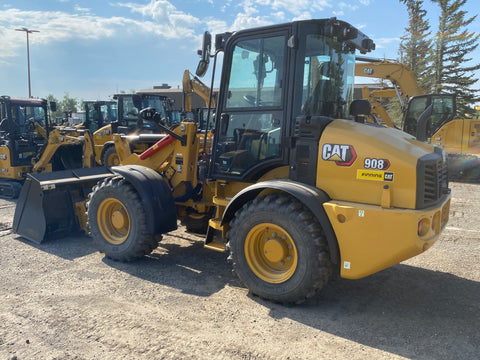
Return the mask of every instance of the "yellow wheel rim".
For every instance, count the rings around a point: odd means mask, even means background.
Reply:
[[[249,266],[256,276],[265,281],[271,283],[281,283],[287,281],[294,273],[297,267],[298,258],[295,244],[290,236],[282,227],[269,223],[263,223],[252,228],[247,235],[244,247],[246,259]]]
[[[116,245],[122,244],[128,237],[130,230],[130,218],[126,208],[119,200],[112,198],[106,198],[99,206],[97,214],[97,223],[100,231],[105,240],[110,243]]]
[[[107,159],[107,166],[115,166],[120,164],[120,162],[119,157],[117,153],[113,153],[109,155]]]

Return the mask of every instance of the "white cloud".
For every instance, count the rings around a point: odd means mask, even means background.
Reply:
[[[154,19],[152,21],[136,20],[123,17],[113,17],[107,18],[91,15],[87,9],[75,7],[77,11],[84,12],[79,14],[73,14],[57,11],[25,11],[17,9],[0,10],[0,42],[2,46],[0,58],[15,56],[25,45],[25,33],[16,32],[12,29],[24,27],[28,23],[28,28],[41,31],[30,35],[30,44],[43,44],[55,41],[67,41],[73,39],[80,39],[97,40],[114,36],[118,34],[125,36],[131,33],[150,33],[168,39],[182,39],[195,37],[193,26],[200,24],[200,20],[192,16],[176,10],[173,6],[165,1],[153,1],[148,5],[137,9]]]
[[[305,20],[311,19],[312,17],[311,13],[307,11],[304,11],[304,12],[293,18],[292,21],[296,21]]]
[[[376,45],[376,49],[387,48],[391,48],[393,43],[394,44],[398,43],[402,40],[398,37],[386,38],[377,38],[373,37],[373,39]]]
[[[207,27],[208,31],[212,33],[212,34],[216,34],[225,32],[229,30],[227,22],[225,21],[212,18],[210,18],[205,20]]]
[[[194,35],[193,28],[191,27],[201,24],[201,20],[196,17],[179,10],[167,0],[152,0],[146,5],[142,6],[135,3],[121,3],[117,5],[130,8],[132,12],[141,14],[142,16],[152,18],[158,26],[166,32],[170,38],[180,38]]]
[[[294,15],[294,16],[303,18],[302,14],[318,11],[322,11],[326,9],[332,7],[332,0],[245,0],[251,3],[261,6],[269,6],[273,10],[280,10],[285,11]]]
[[[269,25],[273,23],[272,21],[265,17],[258,16],[254,17],[246,13],[239,13],[230,28],[230,30],[234,31],[251,28],[256,27]]]
[[[74,10],[77,12],[90,13],[91,9],[87,8],[80,7],[78,4],[74,6]]]

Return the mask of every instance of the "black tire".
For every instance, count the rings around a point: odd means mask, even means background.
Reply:
[[[87,213],[89,233],[97,249],[111,259],[121,261],[133,261],[151,253],[158,245],[161,235],[152,236],[147,230],[145,211],[142,206],[142,202],[134,188],[122,177],[112,177],[104,180],[97,185],[89,195],[87,206]]]
[[[102,164],[105,166],[112,166],[119,165],[120,163],[118,155],[116,151],[115,146],[108,146],[105,150],[102,156]]]
[[[230,253],[234,271],[250,292],[265,299],[286,304],[300,303],[316,294],[327,283],[332,271],[332,266],[329,254],[327,241],[320,225],[312,213],[294,198],[281,194],[271,194],[254,200],[244,205],[237,213],[231,223],[231,228],[228,233]]]
[[[199,234],[206,234],[209,226],[209,221],[212,217],[212,211],[205,213],[199,213],[195,211],[187,212],[187,215],[182,219],[182,223],[186,228],[188,232]]]

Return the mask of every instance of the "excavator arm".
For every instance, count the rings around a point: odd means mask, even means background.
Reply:
[[[195,76],[190,73],[189,70],[185,70],[183,76],[182,85],[184,94],[184,111],[188,112],[192,111],[192,94],[195,93],[199,95],[205,102],[206,106],[208,107],[211,92],[210,88]],[[215,108],[215,101],[212,96],[211,104],[210,104],[212,108]]]
[[[384,107],[377,99],[388,97],[398,97],[403,111],[405,111],[405,104],[408,99],[414,96],[423,95],[424,91],[418,86],[414,72],[407,66],[397,62],[386,60],[367,59],[363,62],[362,58],[358,58],[355,67],[355,76],[389,80],[392,84],[394,89],[369,90],[367,86],[362,89],[362,97],[369,100],[372,106],[372,116],[378,115],[388,127],[396,127]]]
[[[390,80],[394,86],[398,87],[401,92],[403,97],[411,97],[425,94],[425,92],[418,86],[416,77],[413,71],[407,66],[400,63],[387,60],[380,60],[382,61],[371,62],[356,62],[355,67],[355,76]]]

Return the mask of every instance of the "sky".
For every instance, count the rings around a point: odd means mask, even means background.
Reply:
[[[71,97],[81,100],[105,100],[122,91],[128,92],[151,88],[155,85],[168,84],[174,88],[180,87],[184,69],[195,71],[199,58],[196,51],[201,47],[202,34],[207,30],[213,34],[266,25],[283,23],[295,20],[336,17],[352,24],[373,39],[376,44],[376,50],[367,56],[391,59],[397,59],[400,39],[408,25],[408,16],[405,6],[396,0],[181,0],[0,0],[0,95],[9,95],[13,97],[28,97],[27,47],[26,33],[14,29],[25,28],[39,31],[29,35],[31,90],[33,97],[45,97],[51,93],[60,101],[66,93]],[[423,2],[429,15],[432,32],[436,29],[439,13],[438,6],[428,0]],[[464,7],[469,17],[479,13],[477,0],[468,0]],[[480,33],[480,17],[469,28],[470,32]],[[201,80],[210,85],[209,73]],[[477,49],[473,57],[480,60],[480,49]]]

